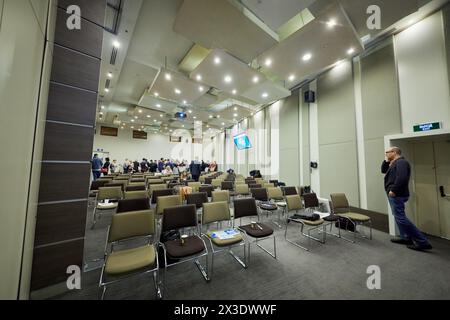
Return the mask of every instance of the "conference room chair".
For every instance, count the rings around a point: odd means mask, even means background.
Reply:
[[[277,180],[269,180],[269,184],[270,183],[274,184],[275,187],[279,187],[278,186],[279,181]]]
[[[249,196],[251,195],[250,190],[247,184],[237,184],[235,188],[235,192],[236,196],[240,196],[244,197]]]
[[[116,214],[133,211],[151,210],[149,209],[151,209],[149,201],[150,200],[146,197],[142,198],[132,199],[123,199],[118,201],[117,210],[116,209]]]
[[[120,187],[122,191],[125,191],[126,184],[120,183],[115,183],[109,182],[104,185],[104,187]]]
[[[109,202],[110,200],[117,201],[123,198],[123,192],[120,186],[115,186],[113,187],[100,187],[95,200],[95,204],[93,212],[92,228],[94,228],[97,222],[97,214],[100,219],[101,214],[97,213],[106,210],[117,209],[117,202]]]
[[[130,179],[130,183],[144,183],[145,185],[146,179],[145,181],[144,177],[140,178],[134,178],[134,177]]]
[[[224,201],[228,203],[230,202],[230,194],[228,190],[219,190],[221,191],[216,191],[212,192],[212,202],[219,202]]]
[[[205,192],[193,192],[195,193],[187,194],[186,196],[187,204],[192,204],[196,205],[197,210],[198,209],[202,208],[204,203],[208,203],[208,194]]]
[[[151,179],[147,181],[147,185],[150,186],[150,185],[165,184],[165,182],[161,179]]]
[[[200,192],[206,192],[208,196],[208,197],[212,197],[212,192],[216,189],[212,186],[200,186],[199,191]]]
[[[297,195],[298,195],[298,193],[297,188],[292,186],[287,186],[289,187],[282,187],[283,193],[284,196]]]
[[[155,218],[153,211],[136,211],[113,216],[111,224],[108,230],[104,253],[104,263],[102,267],[99,283],[99,291],[100,299],[103,300],[108,286],[117,283],[133,276],[145,274],[152,274],[155,288],[155,295],[157,299],[162,299],[162,294],[159,277],[158,243],[155,235],[156,231]],[[141,239],[145,243],[119,250],[115,245],[119,242],[122,244],[130,240],[134,243],[137,239]]]
[[[242,267],[247,268],[247,263],[246,244],[242,236],[241,232],[237,231],[237,233],[232,234],[229,238],[221,239],[218,233],[228,230],[235,230],[229,207],[229,203],[225,202],[217,202],[213,203],[203,203],[202,227],[207,229],[203,235],[209,240],[211,252],[211,260],[209,276],[211,280],[214,269],[214,256],[219,253],[228,252]],[[233,248],[243,247],[244,253],[244,258],[243,260],[232,251]],[[222,226],[224,222],[228,225],[223,228]],[[212,226],[216,223],[216,227]]]
[[[146,190],[142,190],[140,191],[129,191],[125,192],[124,199],[135,199],[144,198],[148,197],[148,193]]]
[[[206,177],[204,180],[204,184],[210,185],[212,184],[212,180],[215,178],[210,177]]]
[[[221,190],[227,190],[231,192],[231,190],[232,192],[234,188],[234,184],[233,181],[228,181],[224,180],[226,181],[222,181],[221,186]]]
[[[162,189],[154,190],[152,194],[151,201],[152,204],[156,204],[159,197],[169,196],[174,195],[174,191],[175,190],[166,188],[167,189]]]
[[[193,193],[194,192],[198,192],[199,190],[199,186],[200,188],[201,184],[200,182],[188,182],[187,186],[192,188]]]
[[[125,191],[144,191],[146,190],[146,186],[144,185],[131,185],[131,184],[125,188]]]
[[[164,209],[168,208],[182,205],[182,199],[180,195],[171,195],[169,196],[161,196],[157,198],[157,202],[156,211],[157,215],[162,215],[164,211]]]
[[[103,181],[110,182],[115,179],[113,178],[115,177],[111,177],[103,176],[99,178],[95,181]]]
[[[150,184],[152,185],[148,185],[149,194],[152,195],[153,193],[153,191],[158,190],[167,189],[167,185],[165,184]]]
[[[110,181],[108,180],[101,180],[103,181],[96,180],[91,182],[90,191],[89,197],[94,197],[97,195],[99,187],[102,187]]]
[[[178,182],[169,182],[167,186],[170,189],[172,189],[178,186],[185,186],[182,183]]]
[[[308,239],[308,247],[312,243],[309,241],[313,240],[317,241],[321,243],[325,243],[326,239],[326,232],[324,223],[323,219],[312,221],[300,218],[301,216],[297,217],[295,215],[291,216],[288,216],[286,225],[285,234],[285,240],[290,243],[308,252],[310,249],[303,246],[288,238],[288,227],[291,222],[300,224],[300,233]],[[293,214],[297,214],[304,209],[300,195],[287,195],[286,198],[288,215]],[[311,236],[311,232],[319,229],[321,227],[323,228],[322,235],[322,239],[314,238],[316,237]],[[306,233],[303,231],[307,228]]]
[[[347,224],[349,222],[353,225],[354,229],[354,238],[356,241],[357,233],[357,225],[364,226],[368,224],[370,230],[370,234],[369,239],[372,240],[372,221],[370,217],[359,213],[351,212],[349,203],[345,194],[343,193],[335,193],[330,195],[331,199],[332,207],[332,211],[338,216],[346,220]],[[346,226],[346,231],[349,228]]]
[[[266,187],[264,188],[258,187],[260,188],[250,188],[250,192],[251,192],[253,198],[258,201],[262,201],[266,202],[269,200]]]
[[[271,187],[267,188],[267,193],[269,200],[278,201],[283,201],[284,199],[283,193],[280,187]]]
[[[110,183],[117,183],[124,184],[125,186],[129,184],[129,180],[121,179],[115,179],[109,182]]]
[[[252,220],[250,224],[242,225],[242,218],[258,217],[258,211],[255,199],[251,198],[247,198],[243,199],[234,199],[234,220],[240,219],[240,226],[237,228],[242,231],[244,234],[246,241],[245,241],[248,245],[247,266],[250,262],[251,252],[251,244],[255,243],[258,247],[271,256],[276,259],[276,241],[273,229],[265,224],[254,221]],[[262,241],[273,238],[273,252],[271,252],[258,243]]]
[[[264,183],[263,186],[265,188],[271,188],[276,187],[274,183]]]
[[[170,231],[179,231],[181,235],[181,239],[170,240],[160,244],[163,250],[164,262],[164,274],[163,278],[164,292],[166,295],[167,285],[167,276],[168,268],[184,263],[193,261],[198,268],[204,279],[208,282],[210,281],[208,273],[208,249],[205,242],[201,236],[198,223],[196,205],[179,205],[177,206],[166,207],[163,211],[162,220],[162,233]],[[202,265],[198,259],[205,257],[205,265]],[[189,235],[183,233],[189,229]],[[187,270],[183,268],[183,273]]]
[[[119,180],[128,181],[130,180],[130,176],[118,176],[113,179],[115,180]]]
[[[221,186],[223,180],[219,179],[213,179],[211,183],[212,186],[217,189],[222,187]]]

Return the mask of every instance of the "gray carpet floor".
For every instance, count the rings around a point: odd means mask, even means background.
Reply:
[[[214,274],[211,282],[206,283],[192,261],[169,269],[164,299],[176,300],[268,300],[341,299],[345,300],[366,299],[450,299],[450,241],[432,238],[433,251],[427,252],[415,252],[401,245],[392,244],[388,234],[373,230],[373,240],[359,239],[355,244],[329,236],[325,245],[311,241],[311,251],[307,252],[284,241],[284,231],[274,227],[276,234],[277,252],[278,256],[275,260],[256,246],[252,246],[250,266],[244,270],[232,257],[225,253],[216,256],[214,264]],[[59,296],[54,299],[97,299],[100,270],[95,268],[101,263],[107,227],[111,220],[111,212],[105,212],[94,230],[90,230],[90,222],[86,229],[85,256],[86,266],[82,281],[82,289]],[[122,299],[150,300],[156,298],[151,274],[134,277],[108,287],[105,299],[117,300]],[[366,283],[369,276],[366,269],[372,265],[379,266],[381,271],[381,290],[369,290]],[[308,246],[307,238],[299,236],[297,224],[289,225],[290,234],[302,244]],[[261,243],[272,249],[271,239]],[[91,221],[91,210],[88,214],[88,221]]]

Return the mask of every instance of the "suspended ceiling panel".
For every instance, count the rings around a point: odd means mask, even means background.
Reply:
[[[316,0],[282,0],[282,5],[279,1],[269,0],[241,0],[242,4],[245,6],[273,30],[277,30],[284,24],[304,9],[309,7]]]
[[[357,54],[363,51],[363,47],[358,36],[348,18],[339,6],[335,5],[314,20],[279,44],[259,57],[258,62],[264,71],[277,75],[279,80],[284,81],[291,87],[309,75],[313,74],[341,60]],[[272,62],[270,67],[266,67],[265,62],[270,59]],[[330,28],[328,21],[333,21],[337,24]],[[306,55],[310,55],[310,59],[306,61],[302,60]],[[353,49],[352,54],[348,54],[349,49]]]
[[[248,117],[251,115],[252,111],[246,108],[244,108],[238,105],[234,105],[226,109],[221,112],[220,113],[221,118],[227,120],[231,121],[235,119],[240,120],[244,118]]]
[[[180,104],[191,104],[198,99],[208,91],[209,91],[210,87],[197,83],[186,78],[183,75],[161,68],[150,89],[150,94],[156,97],[179,103]]]
[[[160,110],[162,111],[171,113],[175,111],[178,106],[178,104],[173,102],[162,100],[155,97],[148,91],[145,91],[144,95],[141,98],[138,104],[139,106],[156,110]]]
[[[261,104],[265,104],[285,98],[291,95],[291,91],[281,86],[276,84],[269,80],[267,80],[262,83],[258,85],[252,87],[241,95],[245,97],[254,101],[256,101]]]
[[[197,100],[193,103],[194,107],[200,108],[203,109],[207,109],[212,105],[218,102],[218,100],[216,96],[210,94],[206,94],[202,96]]]
[[[197,79],[197,76],[201,76],[203,82],[207,83],[212,86],[233,95],[233,90],[236,90],[236,95],[239,95],[254,85],[253,79],[257,77],[259,82],[263,81],[265,78],[263,74],[251,68],[247,65],[224,51],[219,49],[214,49],[190,75],[190,79]],[[232,80],[228,82],[226,80],[227,75]]]
[[[240,59],[248,63],[265,51],[275,45],[277,41],[260,27],[243,14],[238,8],[226,0],[185,0],[182,5],[178,13],[173,27],[174,31],[199,44],[207,48],[223,48]]]

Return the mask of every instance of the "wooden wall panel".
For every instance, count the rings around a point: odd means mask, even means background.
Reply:
[[[101,26],[104,26],[105,15],[106,5],[106,0],[58,0],[58,6],[63,9],[66,10],[68,6],[73,5],[78,5],[81,10],[81,16],[86,19],[91,21]]]

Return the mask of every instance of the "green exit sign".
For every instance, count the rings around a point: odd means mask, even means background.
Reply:
[[[414,126],[414,132],[424,132],[428,131],[441,129],[441,123],[437,122],[433,123],[430,123],[422,124]]]

